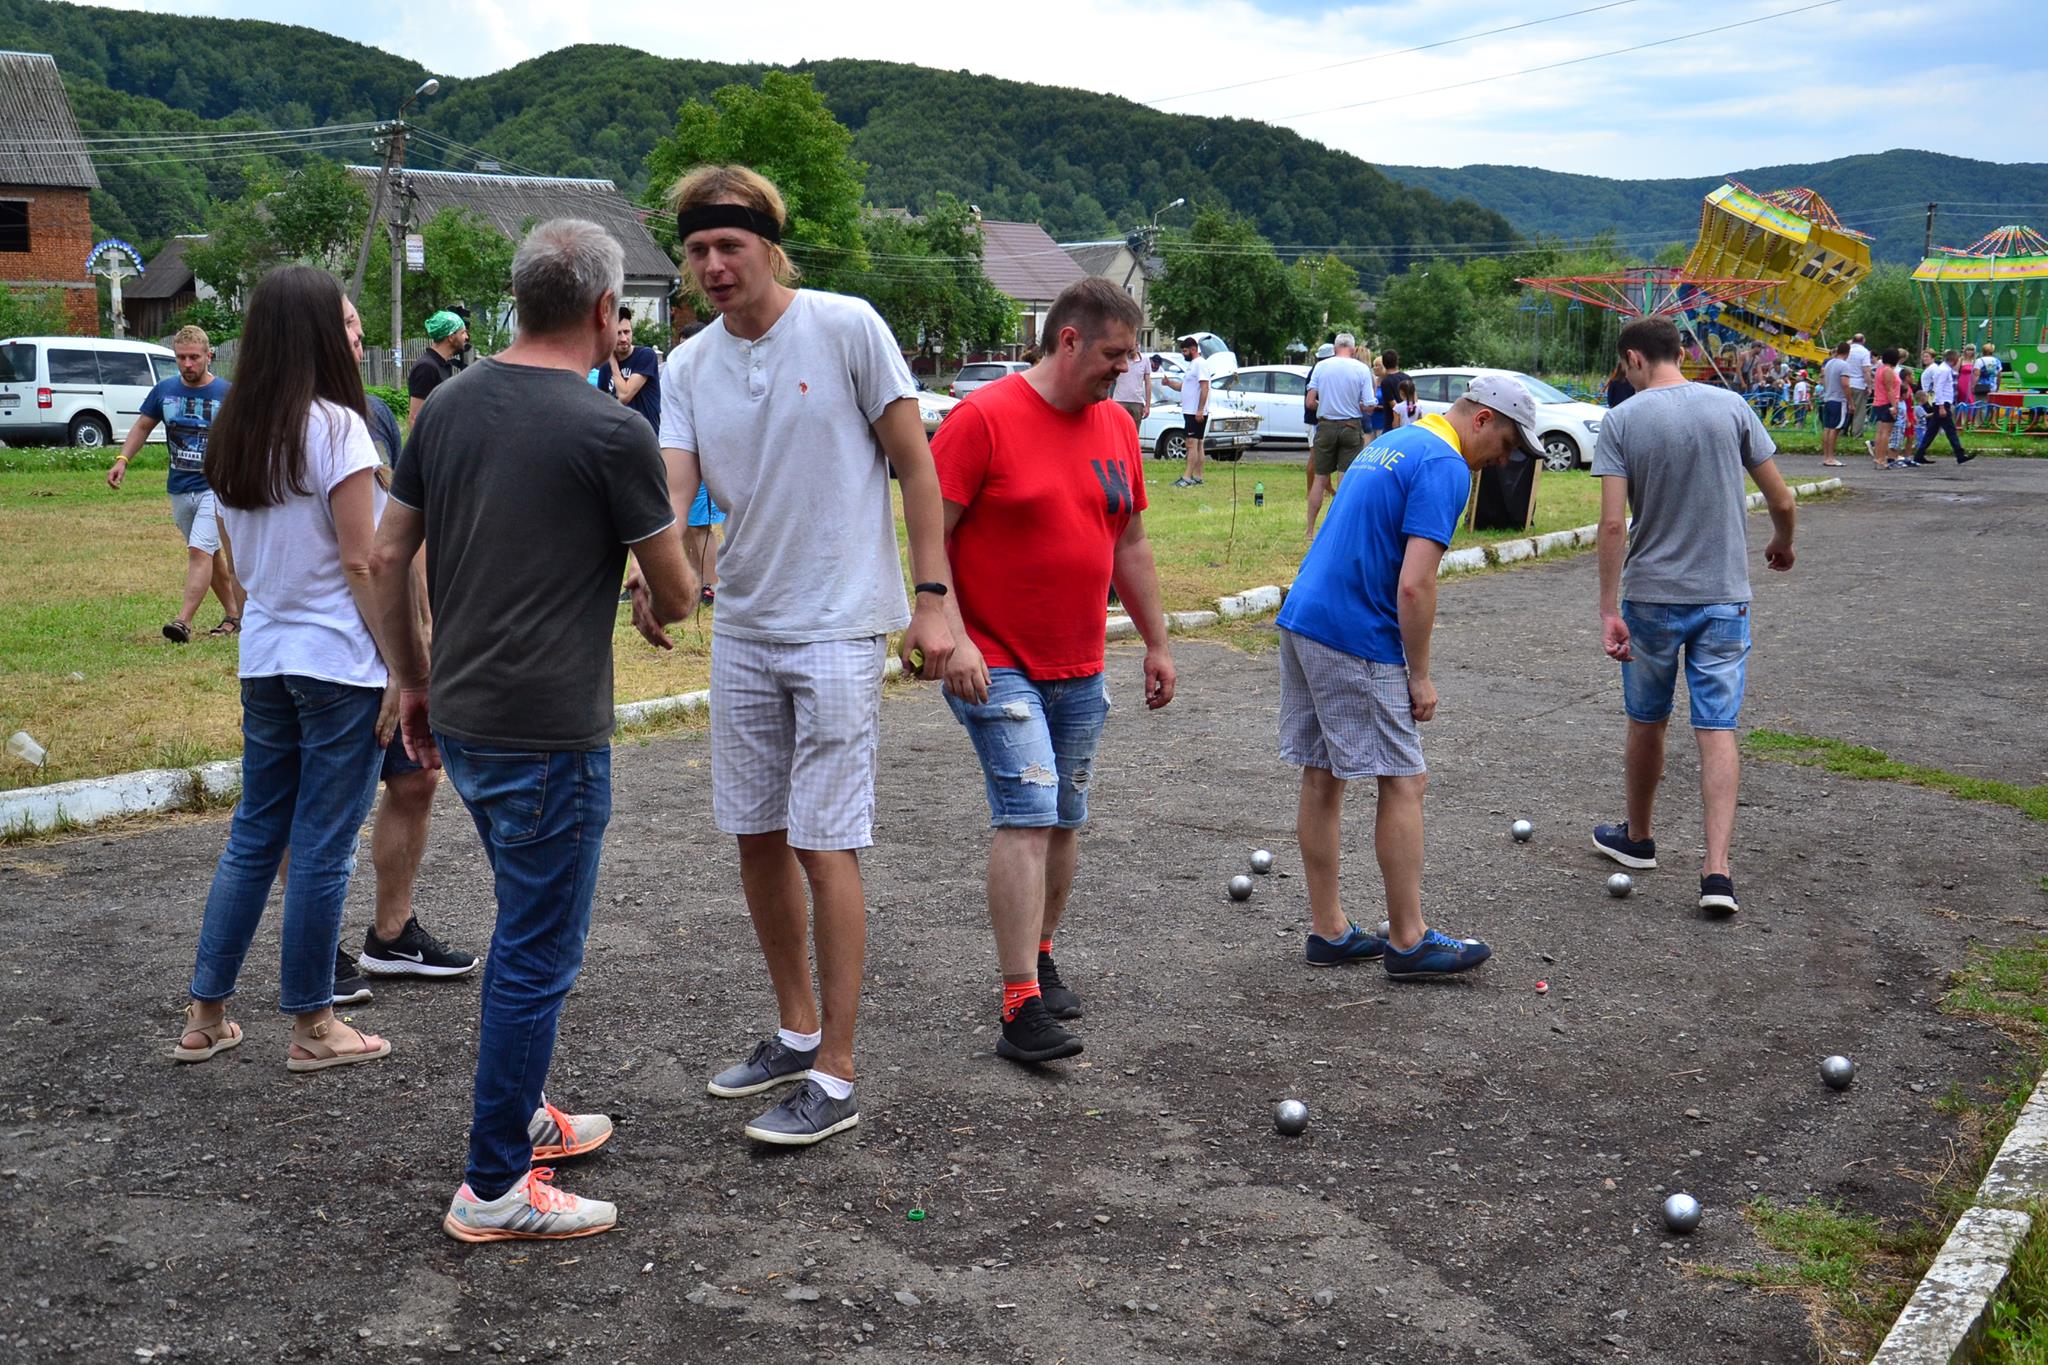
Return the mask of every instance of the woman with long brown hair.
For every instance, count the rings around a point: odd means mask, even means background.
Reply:
[[[226,1007],[285,852],[291,853],[284,894],[280,1009],[294,1019],[287,1069],[310,1071],[385,1057],[391,1044],[339,1021],[332,1009],[335,951],[359,830],[373,802],[381,764],[378,723],[387,703],[388,674],[367,620],[369,553],[384,494],[375,476],[379,461],[365,422],[365,395],[344,325],[341,290],[326,271],[289,266],[264,277],[249,298],[235,384],[214,423],[204,468],[232,537],[248,598],[240,640],[244,749],[242,792],[206,903],[184,1031],[172,1053],[178,1061],[200,1062],[241,1043],[242,1029],[226,1017]]]

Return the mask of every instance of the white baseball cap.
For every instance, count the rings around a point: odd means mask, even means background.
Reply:
[[[1472,379],[1463,396],[1513,421],[1518,431],[1524,450],[1532,456],[1542,458],[1544,451],[1536,426],[1535,403],[1529,392],[1520,382],[1504,376],[1483,374]]]

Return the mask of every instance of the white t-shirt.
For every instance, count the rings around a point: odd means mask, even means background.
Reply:
[[[376,470],[381,462],[362,416],[334,404],[317,399],[307,418],[304,496],[287,489],[282,503],[252,510],[217,506],[233,547],[237,571],[247,595],[239,641],[239,676],[244,678],[292,675],[379,689],[387,684],[387,670],[347,583],[329,498],[334,488],[353,473]],[[373,513],[381,518],[387,495],[372,477]]]
[[[1355,356],[1332,356],[1318,363],[1309,377],[1308,387],[1317,393],[1317,420],[1361,420],[1367,408],[1377,405],[1376,387],[1370,367]]]
[[[1202,382],[1209,376],[1205,358],[1198,356],[1194,360],[1185,362],[1181,377],[1180,401],[1183,414],[1193,415],[1204,411],[1202,389]]]
[[[1872,367],[1872,354],[1866,346],[1852,342],[1848,358],[1850,369],[1848,380],[1848,389],[1861,390],[1868,386]]]
[[[893,334],[865,300],[805,289],[763,337],[750,342],[731,335],[722,318],[671,354],[662,371],[661,446],[696,453],[711,500],[728,514],[717,566],[720,580],[714,634],[786,644],[864,638],[904,627],[910,620],[892,509],[886,458],[871,426],[893,401],[915,397],[916,387]]]

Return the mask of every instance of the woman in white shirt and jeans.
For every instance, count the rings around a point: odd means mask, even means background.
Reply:
[[[368,556],[384,494],[374,474],[380,463],[365,422],[365,395],[344,327],[340,287],[324,270],[290,266],[264,277],[249,298],[236,381],[211,431],[204,469],[237,549],[249,598],[239,643],[244,722],[243,789],[206,903],[184,1033],[172,1051],[177,1061],[200,1062],[240,1043],[244,1034],[225,1012],[282,859],[290,851],[283,910],[280,1009],[294,1019],[287,1069],[309,1071],[383,1058],[391,1044],[339,1021],[332,1009],[335,954],[358,835],[373,801],[383,756],[378,736],[396,713],[383,660],[366,618]]]

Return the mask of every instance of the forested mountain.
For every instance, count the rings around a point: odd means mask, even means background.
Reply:
[[[1170,115],[1112,96],[890,63],[848,60],[802,64],[836,117],[854,132],[854,153],[869,164],[868,193],[877,206],[927,209],[943,191],[980,206],[986,216],[1038,220],[1058,237],[1121,235],[1176,197],[1245,214],[1276,243],[1407,247],[1408,252],[1352,253],[1369,280],[1428,244],[1514,242],[1515,231],[1499,214],[1397,185],[1360,159],[1254,121]],[[305,127],[386,117],[429,72],[416,63],[309,29],[262,22],[136,13],[33,0],[0,0],[0,46],[52,52],[73,91],[82,125],[91,130],[181,127],[173,115],[220,121],[215,127]],[[637,194],[648,149],[674,127],[678,105],[730,83],[758,81],[763,67],[665,59],[618,46],[567,48],[478,79],[452,80],[414,113],[419,127],[490,154],[508,169],[611,178]],[[101,165],[107,188],[95,208],[107,228],[152,239],[196,225],[186,207],[222,169],[190,161],[126,166],[110,156]],[[348,140],[325,154],[363,160],[370,147]],[[417,165],[461,154],[421,144]]]
[[[1732,177],[1758,191],[1805,185],[1821,192],[1848,226],[1872,234],[1876,259],[1916,263],[1922,256],[1925,203],[1940,202],[1934,241],[1937,245],[1966,246],[1994,227],[2013,221],[2048,225],[2048,164],[1998,164],[1918,150],[1896,150],[1813,163],[1734,170]],[[1380,168],[1390,177],[1444,196],[1465,196],[1504,215],[1525,234],[1581,238],[1609,230],[1647,258],[1665,241],[1691,242],[1698,228],[1702,196],[1722,183],[1720,177],[1628,181],[1510,166],[1477,165],[1453,169],[1394,166]]]

